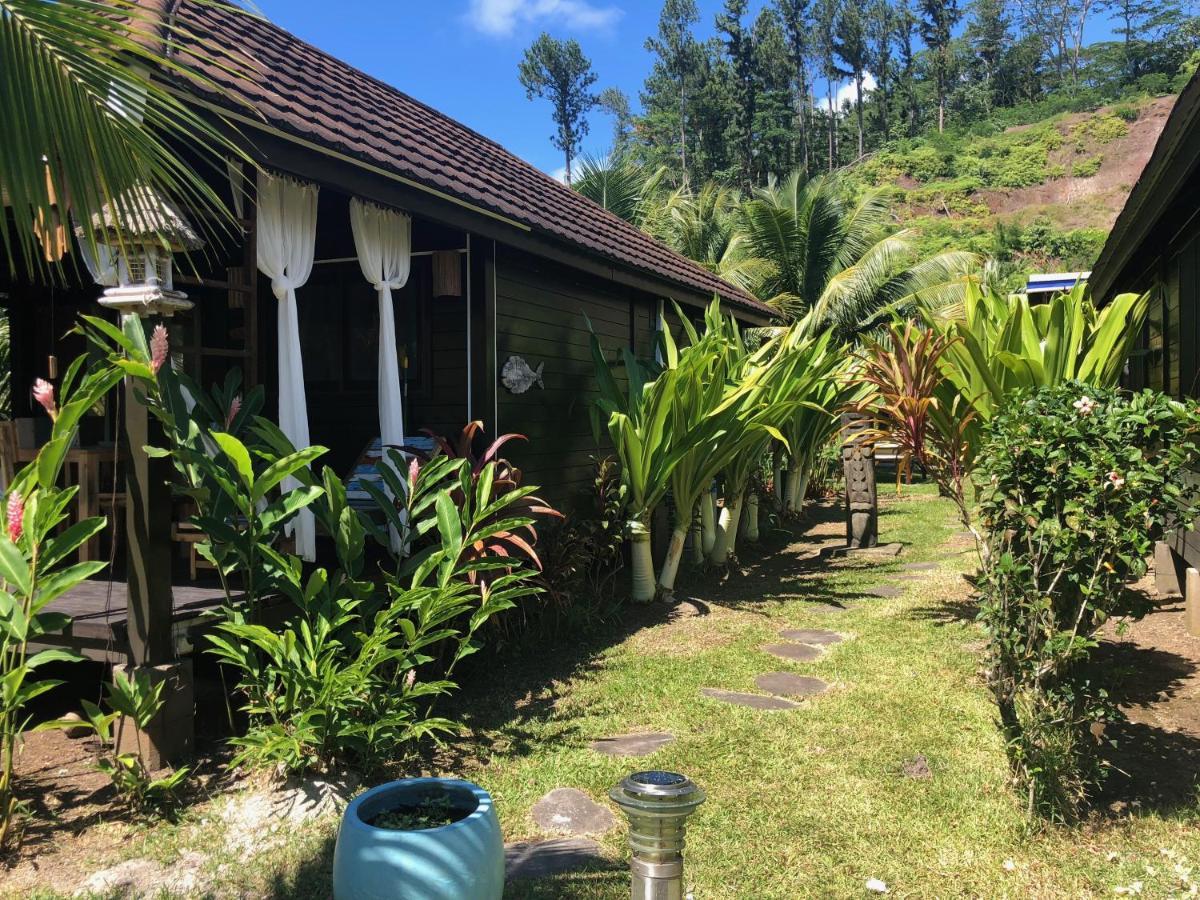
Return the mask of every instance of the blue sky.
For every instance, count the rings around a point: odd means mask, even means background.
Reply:
[[[660,0],[363,0],[258,0],[258,7],[268,18],[309,42],[472,127],[546,171],[557,173],[563,166],[561,155],[548,141],[553,128],[547,101],[527,101],[517,79],[517,65],[525,47],[543,30],[560,37],[576,37],[598,73],[597,89],[614,85],[627,92],[636,108],[638,92],[652,63],[643,41],[656,29]],[[600,111],[593,113],[584,152],[602,153],[610,144],[611,121]],[[700,0],[699,36],[709,36],[723,0]],[[1108,30],[1098,21],[1094,27],[1093,41]],[[765,4],[765,0],[750,3],[751,17]]]

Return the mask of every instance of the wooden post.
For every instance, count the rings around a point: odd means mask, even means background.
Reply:
[[[130,378],[124,384],[124,421],[127,559],[129,664],[113,674],[115,678],[145,670],[153,682],[164,681],[164,707],[155,723],[141,735],[131,728],[123,729],[122,750],[139,750],[147,766],[153,770],[190,752],[193,733],[191,663],[177,661],[173,637],[173,601],[171,579],[171,461],[149,457],[144,447],[161,443],[160,429],[143,403],[137,399]]]
[[[1185,623],[1188,633],[1194,636],[1200,637],[1200,571],[1194,568],[1188,568],[1186,572],[1185,599]]]
[[[1154,564],[1155,590],[1161,596],[1175,597],[1182,596],[1184,586],[1182,582],[1180,560],[1169,543],[1162,541],[1156,541],[1154,551]]]

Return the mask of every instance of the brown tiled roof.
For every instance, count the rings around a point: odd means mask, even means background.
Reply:
[[[254,63],[235,73],[199,59],[193,61],[227,95],[223,104],[235,109],[247,104],[273,127],[392,172],[501,215],[585,251],[703,294],[715,293],[741,307],[769,316],[771,309],[491,141],[424,104],[330,56],[262,18],[215,4],[181,0],[175,12],[193,37],[209,39],[224,47],[241,49]]]

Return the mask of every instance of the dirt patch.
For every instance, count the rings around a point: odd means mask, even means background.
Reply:
[[[1105,735],[1116,743],[1106,754],[1115,771],[1105,786],[1101,800],[1108,811],[1120,814],[1133,809],[1152,808],[1166,811],[1193,807],[1200,787],[1200,638],[1189,635],[1185,625],[1185,608],[1182,600],[1158,597],[1153,590],[1152,579],[1148,577],[1133,588],[1150,607],[1148,614],[1138,621],[1114,623],[1107,629],[1095,656],[1111,692],[1128,721],[1107,728]]]

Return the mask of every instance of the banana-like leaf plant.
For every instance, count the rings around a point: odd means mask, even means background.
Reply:
[[[656,373],[626,348],[622,352],[627,385],[623,390],[594,332],[591,336],[591,346],[600,392],[594,411],[596,431],[602,418],[619,462],[627,501],[627,531],[631,545],[632,599],[643,602],[652,600],[656,591],[651,544],[651,516],[670,488],[672,472],[682,459],[697,446],[715,438],[722,426],[718,416],[704,416],[690,424],[675,419],[680,400],[708,374],[709,362],[702,353],[679,353],[664,320],[659,332],[663,347],[663,360]]]
[[[1032,304],[1027,295],[1003,295],[988,287],[967,282],[961,316],[948,319],[934,311],[925,313],[928,325],[952,339],[938,360],[941,370],[976,413],[970,444],[978,448],[978,428],[1004,406],[1006,399],[1018,390],[1054,386],[1070,380],[1107,388],[1116,386],[1145,320],[1149,305],[1149,294],[1122,294],[1098,310],[1086,285],[1080,285],[1041,304]]]

